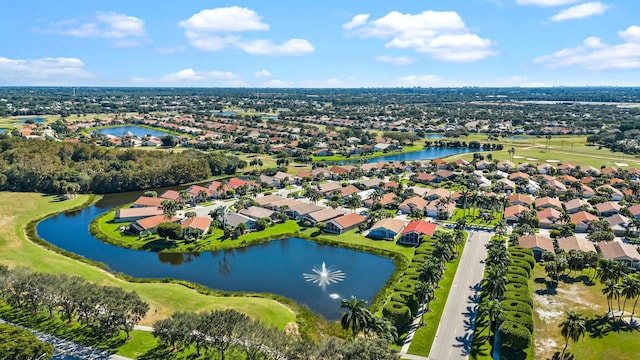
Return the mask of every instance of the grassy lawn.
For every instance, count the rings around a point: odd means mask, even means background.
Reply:
[[[640,332],[602,318],[608,309],[606,299],[601,291],[603,287],[597,279],[594,284],[589,281],[591,273],[587,270],[562,276],[557,287],[545,281],[545,272],[541,266],[537,265],[532,273],[534,289],[534,320],[535,358],[550,358],[556,351],[561,351],[564,344],[564,339],[560,333],[559,324],[562,320],[566,311],[573,310],[580,312],[588,319],[588,330],[584,337],[576,344],[570,341],[567,353],[573,354],[576,359],[637,359],[640,352]],[[627,301],[627,311],[632,307]],[[614,308],[617,309],[617,302],[614,300]]]
[[[640,158],[622,153],[615,153],[605,148],[600,149],[596,146],[587,146],[586,136],[553,136],[549,143],[544,137],[540,138],[532,136],[521,139],[512,140],[507,137],[491,143],[502,143],[505,148],[501,151],[484,152],[485,155],[491,153],[494,159],[503,160],[511,160],[516,163],[522,162],[543,163],[549,160],[558,160],[562,163],[569,163],[575,165],[589,165],[599,168],[603,166],[617,166],[616,163],[625,163],[631,166],[640,166]],[[467,141],[475,140],[487,142],[485,135],[473,134],[466,138],[462,138]],[[474,154],[458,154],[447,158],[453,160],[460,158],[471,160]],[[509,148],[515,148],[513,160],[508,152]],[[538,160],[528,160],[528,158]]]
[[[415,333],[409,349],[408,354],[424,356],[428,356],[434,340],[438,327],[455,275],[459,263],[460,257],[459,257],[448,263],[442,279],[439,283],[439,287],[435,292],[435,299],[430,304],[431,311],[423,315],[423,319],[425,326],[419,328]]]
[[[336,235],[325,233],[317,237],[341,244],[347,247],[353,246],[364,247],[388,251],[401,254],[409,261],[412,259],[414,253],[415,247],[402,245],[398,244],[394,241],[378,240],[373,240],[365,237],[359,233],[355,228],[340,235]]]
[[[150,306],[151,312],[142,320],[141,325],[150,325],[157,319],[166,317],[176,311],[188,309],[192,311],[218,310],[232,308],[273,325],[282,328],[288,323],[295,321],[295,315],[289,308],[273,300],[254,297],[221,297],[204,295],[186,287],[176,284],[150,283],[130,283],[117,278],[101,269],[47,250],[27,240],[24,228],[30,220],[78,206],[82,205],[89,196],[79,196],[75,199],[61,201],[57,197],[31,193],[22,193],[0,192],[0,263],[12,266],[23,266],[31,268],[35,271],[78,275],[91,281],[105,285],[118,286],[130,291],[135,290]],[[155,307],[159,311],[154,314]]]
[[[448,222],[455,223],[459,218],[466,217],[468,225],[477,225],[482,226],[493,227],[503,218],[503,213],[497,211],[493,213],[493,220],[487,221],[483,220],[480,216],[480,208],[470,208],[465,210],[460,208],[455,208],[451,218]]]

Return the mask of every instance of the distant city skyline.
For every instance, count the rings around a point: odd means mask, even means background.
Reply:
[[[501,87],[588,86],[640,86],[640,2],[628,0],[593,1],[585,0],[483,0],[315,1],[197,1],[163,2],[144,0],[66,1],[25,0],[6,4],[0,17],[0,86],[125,86],[212,87],[450,87],[473,86]]]

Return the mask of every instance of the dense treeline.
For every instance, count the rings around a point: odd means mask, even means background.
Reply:
[[[238,168],[243,168],[247,163],[235,157],[220,153],[204,153],[196,151],[172,152],[112,149],[84,144],[75,144],[63,142],[26,140],[14,137],[0,139],[0,190],[54,193],[62,194],[119,192],[153,188],[206,180],[213,175],[233,174]]]
[[[34,273],[24,268],[9,270],[6,266],[0,265],[0,293],[4,301],[15,308],[28,310],[35,314],[41,311],[46,311],[52,319],[56,313],[69,322],[75,320],[98,336],[105,336],[115,334],[122,330],[128,335],[134,327],[145,315],[149,308],[148,304],[140,299],[136,292],[128,292],[118,287],[104,286],[89,282],[80,277],[61,274]]]
[[[269,327],[234,310],[225,310],[200,313],[177,312],[167,319],[160,320],[154,323],[154,334],[162,345],[173,351],[184,351],[195,350],[195,354],[224,359],[304,359],[331,360],[335,359],[352,360],[375,360],[398,359],[397,351],[390,349],[390,339],[378,337],[367,337],[348,342],[330,338],[319,344],[304,340],[293,334],[288,335],[281,331]]]

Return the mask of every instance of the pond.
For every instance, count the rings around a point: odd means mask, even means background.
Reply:
[[[31,120],[35,123],[44,123],[46,120],[43,118],[36,117],[32,118],[23,118],[20,120],[20,124],[27,124],[25,123],[29,120]]]
[[[378,162],[401,161],[413,161],[435,159],[457,154],[475,152],[480,151],[479,149],[465,148],[434,147],[430,147],[419,151],[398,154],[378,157],[368,159],[367,162],[371,163]]]
[[[430,134],[425,134],[424,137],[426,139],[439,139],[444,138],[446,137],[442,134],[434,133],[428,133]]]
[[[394,264],[390,259],[344,248],[319,244],[296,238],[282,239],[238,249],[200,253],[157,253],[125,249],[104,243],[93,237],[88,230],[89,223],[101,213],[119,205],[133,201],[138,195],[132,193],[107,195],[95,205],[76,212],[57,215],[41,222],[37,227],[39,236],[61,248],[81,255],[92,260],[104,263],[115,271],[142,278],[171,278],[188,280],[219,290],[273,293],[287,297],[301,304],[305,304],[313,310],[329,319],[336,319],[341,315],[340,300],[352,296],[371,301],[393,272]],[[314,267],[319,272],[324,262],[329,270],[334,270],[336,282],[320,286],[314,279],[303,274],[315,276]]]
[[[124,126],[113,127],[94,130],[102,134],[109,135],[118,136],[122,136],[127,133],[129,133],[139,138],[149,135],[156,137],[162,137],[170,134],[161,130],[151,129],[133,125],[128,125]]]
[[[217,112],[212,112],[212,115],[217,116],[223,116],[228,117],[233,116],[237,114],[237,112],[231,111],[215,111]]]

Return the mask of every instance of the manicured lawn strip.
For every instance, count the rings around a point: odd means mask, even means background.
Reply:
[[[460,259],[460,255],[455,259],[448,263],[442,279],[439,283],[439,287],[435,292],[435,298],[430,304],[431,311],[423,315],[425,326],[418,329],[415,333],[409,349],[408,354],[424,356],[428,356],[434,340],[440,321],[455,275]]]
[[[321,156],[312,156],[312,161],[317,162],[347,161],[351,161],[355,160],[376,158],[377,157],[390,156],[407,153],[419,151],[425,148],[421,145],[414,145],[410,146],[406,146],[400,151],[379,152],[375,152],[369,155],[357,156],[353,156],[347,157],[343,155]]]
[[[131,283],[118,278],[97,267],[67,257],[48,250],[27,240],[23,229],[32,220],[84,204],[89,196],[83,195],[71,200],[60,201],[57,197],[31,193],[22,193],[0,192],[0,218],[2,222],[0,229],[0,263],[12,266],[25,266],[41,272],[62,273],[81,276],[91,281],[105,285],[119,286],[129,291],[134,290],[149,304],[151,309],[157,308],[158,312],[155,316],[152,309],[140,324],[150,325],[157,319],[166,317],[176,311],[183,311],[187,309],[194,311],[216,310],[232,308],[273,325],[282,328],[288,323],[295,321],[294,313],[287,306],[268,298],[248,296],[234,296],[226,293],[222,296],[208,296],[176,283],[151,282],[147,283]]]
[[[133,330],[131,333],[131,338],[125,344],[118,348],[117,354],[126,357],[133,358],[137,358],[142,355],[147,354],[158,346],[158,342],[156,338],[152,336],[152,332],[139,330]]]
[[[475,225],[489,227],[493,227],[503,218],[503,213],[498,211],[493,211],[493,220],[489,221],[488,222],[479,217],[481,209],[475,207],[466,209],[466,210],[456,207],[452,215],[451,219],[445,222],[455,223],[458,218],[466,217],[468,225]]]

